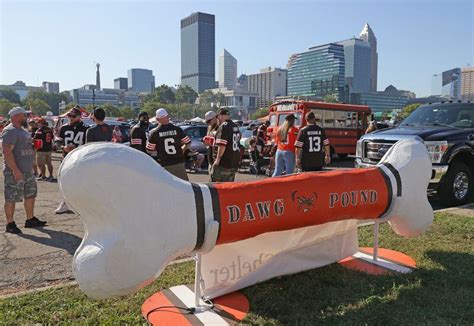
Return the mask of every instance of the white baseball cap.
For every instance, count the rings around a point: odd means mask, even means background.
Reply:
[[[156,112],[156,118],[159,119],[164,118],[168,116],[168,112],[163,108],[159,108]]]
[[[209,111],[205,113],[205,121],[208,121],[215,118],[218,115],[213,111]]]
[[[15,107],[11,109],[8,114],[9,114],[10,118],[16,115],[21,114],[26,114],[26,110],[25,110],[21,107]]]

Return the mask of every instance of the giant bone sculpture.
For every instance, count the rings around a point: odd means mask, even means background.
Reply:
[[[91,297],[102,298],[133,293],[156,279],[171,260],[180,255],[193,252],[208,252],[216,245],[247,239],[266,232],[285,230],[347,219],[388,221],[395,232],[403,236],[419,235],[429,227],[433,218],[433,212],[427,200],[426,191],[430,177],[431,163],[423,143],[411,140],[397,142],[375,168],[312,173],[247,182],[207,185],[185,182],[169,174],[147,155],[123,145],[107,143],[97,143],[80,147],[69,154],[62,163],[59,174],[60,187],[65,200],[72,209],[80,215],[85,227],[85,236],[74,257],[73,268],[79,287]]]

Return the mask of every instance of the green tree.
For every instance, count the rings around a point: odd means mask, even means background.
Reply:
[[[32,111],[33,114],[42,116],[47,114],[46,113],[51,110],[51,108],[49,104],[45,101],[41,99],[35,98],[29,98],[24,100],[27,108]]]
[[[209,108],[213,105],[217,107],[226,105],[225,104],[225,96],[224,94],[220,92],[216,93],[216,94],[209,90],[205,90],[199,97],[199,102],[201,106],[204,106]]]
[[[252,114],[251,114],[250,118],[253,120],[255,120],[262,117],[267,116],[269,113],[269,109],[267,108],[261,108],[257,110]]]
[[[174,103],[175,101],[175,95],[171,88],[167,85],[163,84],[161,85],[155,89],[154,96],[156,98],[161,102],[164,103]]]
[[[186,85],[182,86],[183,85],[180,85],[176,92],[175,99],[176,97],[176,102],[180,103],[184,103],[193,104],[198,96],[198,95],[190,86]]]
[[[399,116],[401,119],[405,119],[407,117],[422,104],[420,103],[415,103],[405,106],[402,110],[402,111]]]
[[[47,93],[46,91],[42,90],[32,90],[34,91],[29,91],[27,96],[25,98],[24,103],[27,103],[27,101],[37,99],[45,101],[50,107],[50,108],[54,113],[58,113],[59,109],[59,104],[62,100],[63,101],[67,102],[68,98],[66,94],[62,93],[61,94]]]
[[[121,110],[111,104],[108,103],[98,106],[105,110],[106,116],[107,117],[120,117],[121,115]]]
[[[11,89],[6,87],[2,87],[1,89],[0,87],[0,98],[3,99],[7,100],[12,103],[16,103],[19,104],[21,103],[20,98],[20,97],[16,92]]]
[[[331,103],[338,103],[338,101],[335,95],[334,95],[329,94],[324,97],[324,102]]]
[[[0,115],[4,117],[6,117],[7,116],[9,111],[14,107],[18,105],[18,104],[8,101],[7,99],[1,98],[0,101]]]
[[[121,112],[121,116],[122,116],[127,119],[130,119],[135,118],[136,115],[134,110],[130,107],[124,107],[120,110]]]

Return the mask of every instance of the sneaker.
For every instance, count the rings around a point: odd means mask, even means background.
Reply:
[[[15,222],[11,222],[6,225],[6,232],[8,233],[17,234],[21,234],[22,232],[17,226]]]
[[[51,176],[47,178],[46,177],[46,181],[51,182],[57,182],[57,179]]]
[[[60,206],[55,210],[55,213],[58,214],[73,214],[75,213],[71,210],[69,208],[65,202],[61,202]]]
[[[27,219],[25,223],[25,228],[31,228],[42,227],[46,225],[47,223],[46,221],[42,221],[36,218],[37,217],[32,217],[31,219]]]
[[[48,179],[44,176],[40,176],[35,179],[38,181],[45,181]]]

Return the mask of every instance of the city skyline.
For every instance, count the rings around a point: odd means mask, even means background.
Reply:
[[[61,91],[79,87],[94,82],[95,61],[101,63],[101,80],[103,88],[113,88],[114,78],[122,76],[124,71],[133,67],[143,67],[154,71],[157,86],[164,83],[173,86],[180,83],[180,52],[179,21],[193,12],[206,12],[216,16],[216,52],[230,47],[234,56],[239,59],[239,73],[252,74],[267,66],[286,68],[288,57],[293,53],[299,53],[313,46],[356,36],[368,21],[377,36],[379,61],[378,66],[378,90],[382,90],[390,84],[416,92],[418,96],[430,95],[431,76],[454,67],[463,67],[473,62],[472,39],[472,2],[460,0],[454,7],[447,2],[430,3],[422,1],[416,4],[406,2],[388,3],[373,6],[373,2],[361,2],[356,6],[343,1],[335,5],[322,2],[310,3],[282,3],[256,2],[250,13],[244,2],[207,2],[196,4],[184,1],[176,3],[162,2],[157,3],[143,2],[137,4],[106,1],[97,5],[89,1],[69,3],[58,1],[50,3],[15,2],[2,0],[0,4],[2,30],[1,35],[0,84],[11,84],[20,79],[30,86],[40,85],[44,79],[60,83]],[[56,13],[72,11],[79,17],[86,15],[95,21],[95,30],[103,30],[98,35],[89,33],[81,23],[74,24],[66,17]],[[59,37],[65,33],[76,40],[79,36],[80,44],[91,44],[82,50],[71,42],[61,42]],[[441,24],[448,7],[457,20],[449,20],[449,24]],[[43,32],[34,26],[41,26],[47,31],[51,26],[58,38]],[[235,29],[235,18],[246,22]],[[291,17],[298,17],[298,24],[290,24]],[[121,33],[114,33],[113,26],[117,29]],[[267,36],[269,27],[273,35]],[[127,23],[140,20],[139,24]],[[451,46],[440,47],[440,43]]]

